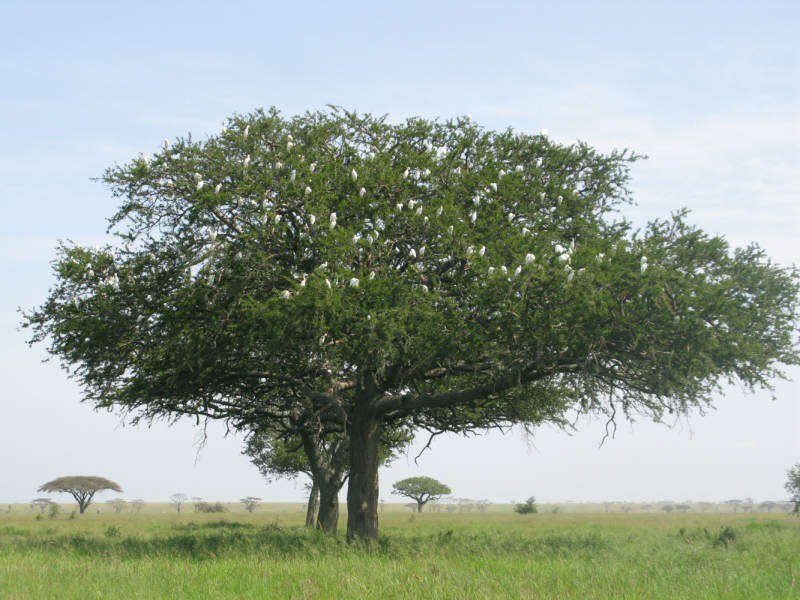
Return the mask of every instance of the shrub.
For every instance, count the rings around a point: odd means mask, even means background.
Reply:
[[[538,513],[538,508],[535,503],[535,497],[531,496],[522,504],[516,504],[514,507],[514,511],[519,514],[529,514]]]

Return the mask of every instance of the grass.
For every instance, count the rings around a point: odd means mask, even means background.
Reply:
[[[409,513],[387,512],[381,516],[381,539],[371,548],[346,544],[342,536],[330,538],[302,528],[303,514],[293,511],[205,515],[190,513],[88,514],[78,518],[35,521],[32,515],[0,515],[0,599],[78,598],[173,599],[204,598],[460,598],[670,598],[768,599],[800,597],[800,520],[784,515],[684,514],[680,515],[575,513],[524,515],[505,513],[468,514],[424,513],[409,522]]]

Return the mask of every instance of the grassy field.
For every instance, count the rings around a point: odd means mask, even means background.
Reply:
[[[302,529],[303,515],[298,505],[276,512],[212,514],[144,512],[139,514],[87,514],[76,519],[35,520],[32,513],[0,514],[0,600],[54,598],[186,599],[191,598],[459,598],[651,598],[788,599],[800,596],[800,520],[783,514],[609,514],[597,512],[521,515],[506,512],[476,513],[424,513],[411,520],[409,511],[386,511],[381,517],[381,538],[374,547],[347,546],[342,537],[330,538]]]

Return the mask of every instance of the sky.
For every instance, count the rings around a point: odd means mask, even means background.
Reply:
[[[650,158],[633,165],[631,186],[636,204],[623,211],[637,226],[688,206],[692,223],[739,246],[756,241],[782,266],[800,262],[800,5],[796,2],[671,1],[377,2],[46,2],[5,0],[0,21],[0,325],[0,502],[28,502],[44,482],[69,474],[100,475],[120,483],[126,497],[161,503],[175,492],[226,502],[253,495],[268,501],[303,501],[302,480],[266,482],[242,454],[243,439],[212,423],[201,449],[201,432],[191,422],[132,427],[81,402],[81,390],[39,345],[29,348],[18,310],[41,304],[54,281],[50,266],[59,238],[89,245],[107,243],[106,222],[117,206],[97,178],[106,168],[155,151],[165,138],[213,136],[228,117],[275,105],[286,117],[335,105],[400,121],[413,116],[435,119],[467,114],[487,129],[536,133],[547,127],[551,138],[566,145],[580,139],[604,152],[627,147]],[[442,436],[415,462],[427,438],[421,434],[410,451],[381,472],[381,499],[403,501],[390,493],[393,481],[416,475],[432,476],[450,485],[456,497],[508,502],[535,495],[542,502],[727,500],[731,499],[782,500],[786,469],[800,461],[800,368],[790,368],[771,393],[745,394],[738,386],[726,387],[709,413],[666,424],[624,423],[601,446],[607,423],[582,417],[570,433],[543,427],[531,439],[514,430],[470,437]]]

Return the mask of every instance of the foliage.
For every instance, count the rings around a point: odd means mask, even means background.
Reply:
[[[245,507],[248,512],[252,513],[262,499],[254,497],[247,497],[239,501],[244,503]]]
[[[200,142],[186,137],[156,153],[107,170],[102,179],[121,204],[110,225],[121,246],[90,249],[64,242],[54,265],[56,284],[43,305],[26,316],[24,326],[33,328],[31,343],[49,340],[49,349],[81,384],[85,400],[100,408],[118,408],[131,419],[222,418],[236,428],[273,427],[279,432],[348,435],[351,439],[348,503],[353,535],[377,537],[378,438],[386,427],[462,432],[520,422],[530,428],[546,421],[564,426],[567,410],[656,419],[708,406],[721,381],[739,381],[747,389],[770,386],[770,378],[783,376],[780,364],[796,364],[798,271],[773,265],[756,244],[732,252],[726,241],[690,226],[685,210],[636,232],[615,212],[628,200],[629,165],[639,158],[625,151],[604,156],[584,143],[562,146],[543,135],[485,131],[465,117],[441,123],[415,119],[397,125],[335,109],[284,120],[275,110],[232,118],[223,133]]]
[[[430,477],[412,477],[394,483],[392,493],[398,495],[414,499],[417,503],[416,507],[418,512],[422,512],[423,506],[431,500],[437,500],[444,495],[451,493],[451,489],[446,485]],[[414,504],[410,505],[413,509]]]
[[[131,505],[133,506],[137,513],[140,512],[141,508],[143,507],[145,503],[143,499],[135,499],[131,501]]]
[[[182,493],[176,493],[170,496],[170,505],[174,507],[179,514],[180,514],[182,506],[188,499],[186,495]]]
[[[127,503],[124,499],[120,498],[109,500],[105,502],[114,509],[117,514],[121,513],[127,505]]]
[[[790,501],[794,503],[794,514],[800,514],[800,463],[798,463],[786,471],[788,476],[785,486],[786,491],[790,494]]]
[[[61,511],[60,506],[55,503],[51,503],[48,508],[48,515],[50,519],[56,519]]]
[[[536,500],[534,496],[530,496],[524,503],[514,505],[514,512],[521,514],[531,514],[538,513],[538,508],[536,504]]]
[[[45,509],[53,502],[48,498],[37,498],[39,499],[31,500],[31,504],[40,508],[40,514],[43,514]]]
[[[120,485],[103,477],[91,476],[68,476],[55,479],[42,485],[37,491],[55,493],[68,493],[74,497],[79,506],[80,513],[83,514],[85,510],[93,501],[95,494],[107,490],[122,492]]]

